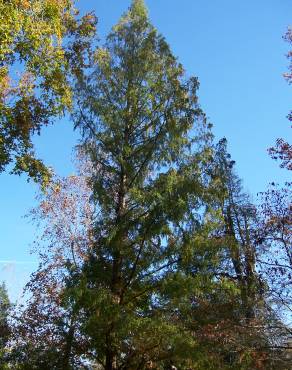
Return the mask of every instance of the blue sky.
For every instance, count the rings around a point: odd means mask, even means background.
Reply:
[[[200,83],[199,97],[202,107],[213,124],[216,138],[227,137],[229,144],[229,150],[237,164],[237,173],[243,178],[246,189],[256,200],[256,193],[264,190],[269,182],[274,181],[283,182],[288,180],[288,171],[279,169],[277,164],[268,157],[267,148],[272,145],[277,137],[284,137],[291,141],[291,130],[286,116],[292,107],[291,95],[292,89],[281,76],[287,69],[288,60],[284,57],[290,46],[281,39],[292,20],[291,13],[292,7],[291,0],[247,0],[243,1],[225,0],[146,0],[152,22],[165,37],[173,51],[185,68],[188,75],[198,76]],[[12,300],[18,298],[21,288],[36,265],[37,258],[29,253],[33,241],[38,231],[24,216],[35,203],[35,194],[37,187],[32,183],[27,183],[25,176],[19,177],[0,173],[1,186],[0,199],[1,210],[0,217],[0,280],[6,280]],[[43,129],[41,136],[35,138],[37,153],[62,176],[73,172],[71,161],[73,147],[78,139],[78,133],[73,131],[71,124],[67,118],[50,127]],[[84,12],[94,10],[99,18],[98,33],[102,40],[129,5],[130,0],[79,0],[78,7]]]

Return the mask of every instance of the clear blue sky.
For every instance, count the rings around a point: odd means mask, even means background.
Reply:
[[[246,189],[255,197],[257,192],[264,190],[270,181],[282,182],[288,180],[288,171],[280,170],[275,162],[271,160],[267,154],[267,148],[272,145],[277,137],[284,137],[291,141],[291,130],[286,116],[292,107],[292,87],[287,84],[281,75],[287,70],[287,60],[285,56],[290,46],[281,39],[288,26],[292,24],[292,0],[247,0],[243,1],[225,0],[146,0],[152,22],[165,37],[175,54],[183,64],[188,74],[198,76],[200,83],[199,97],[202,106],[214,126],[214,132],[217,138],[225,136],[229,142],[229,149],[237,164],[237,172],[243,178]],[[34,204],[36,187],[31,183],[27,184],[26,178],[1,173],[0,212],[0,281],[6,279],[12,299],[18,298],[21,287],[28,278],[29,274],[36,266],[36,256],[30,255],[29,250],[38,230],[23,217]],[[61,175],[72,174],[71,156],[72,148],[78,139],[78,134],[72,132],[72,124],[65,119],[51,127],[44,129],[41,136],[35,139],[38,154]],[[94,10],[99,18],[98,32],[102,40],[129,5],[130,0],[79,0],[78,5],[82,12]]]

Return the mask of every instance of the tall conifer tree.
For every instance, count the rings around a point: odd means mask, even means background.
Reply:
[[[85,313],[84,332],[91,338],[92,352],[98,361],[106,369],[140,369],[153,362],[159,367],[162,362],[172,358],[179,348],[189,348],[189,354],[195,341],[165,315],[163,306],[166,281],[174,278],[178,263],[182,258],[184,235],[198,224],[206,191],[202,172],[207,156],[207,142],[210,136],[205,117],[197,103],[197,78],[186,79],[183,68],[173,55],[167,43],[150,23],[143,0],[135,0],[107,38],[105,45],[96,51],[96,65],[92,74],[76,86],[76,125],[83,129],[84,145],[95,168],[92,180],[93,196],[98,212],[94,233],[95,244],[88,262],[81,271],[73,272],[73,279],[68,286],[68,297],[73,297]],[[197,133],[191,139],[190,130]]]

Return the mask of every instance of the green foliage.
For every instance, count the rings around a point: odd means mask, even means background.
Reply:
[[[32,294],[26,309],[22,312],[14,336],[14,366],[21,369],[82,369],[94,367],[108,370],[127,369],[219,369],[273,369],[269,324],[276,324],[270,318],[270,309],[265,300],[265,287],[257,270],[258,235],[257,214],[233,169],[234,163],[228,153],[225,138],[214,146],[209,125],[197,99],[198,80],[194,77],[187,79],[182,66],[173,55],[167,43],[151,24],[143,1],[136,0],[107,37],[105,45],[94,53],[94,65],[89,73],[78,67],[74,72],[77,77],[73,98],[75,126],[82,130],[83,140],[79,149],[83,171],[79,175],[57,180],[48,187],[38,210],[33,212],[34,219],[45,221],[44,238],[48,243],[48,251],[41,251],[42,263],[27,287]],[[30,157],[20,157],[15,171],[31,170]],[[69,55],[84,67],[78,53],[71,49]],[[47,17],[56,17],[56,9],[49,7],[46,11]],[[81,34],[89,32],[87,22],[80,24]],[[37,177],[38,171],[29,173]]]
[[[95,359],[107,369],[145,367],[152,362],[156,368],[162,368],[173,361],[185,368],[202,360],[196,338],[180,319],[180,310],[191,310],[189,303],[192,296],[198,297],[207,291],[211,292],[219,285],[211,274],[218,263],[218,248],[210,236],[218,224],[222,223],[220,215],[212,205],[215,201],[212,179],[207,173],[207,167],[210,163],[210,133],[206,119],[198,104],[196,93],[199,84],[196,78],[186,79],[183,68],[172,54],[168,45],[149,22],[146,9],[141,1],[135,1],[109,35],[103,48],[98,49],[95,55],[96,66],[92,74],[80,81],[75,91],[76,97],[75,122],[83,131],[85,149],[92,161],[94,171],[91,181],[94,199],[98,212],[94,232],[95,242],[90,257],[80,272],[76,272],[68,283],[65,301],[72,305],[72,299],[78,308],[84,312],[83,332],[90,338],[90,350],[96,354]],[[229,282],[224,289],[231,294],[236,289]]]
[[[0,286],[0,361],[1,369],[6,369],[5,365],[6,361],[5,360],[7,356],[6,355],[6,345],[9,339],[10,335],[10,328],[8,320],[9,316],[9,311],[11,307],[11,306],[6,288],[5,284],[3,282]]]
[[[77,73],[84,67],[84,59],[89,37],[93,36],[95,32],[95,19],[94,15],[88,15],[78,20],[72,1],[64,0],[59,1],[53,0],[16,0],[10,1],[0,0],[0,7],[0,136],[0,172],[10,163],[15,162],[14,173],[27,172],[30,177],[36,181],[42,181],[46,184],[49,173],[40,160],[35,159],[31,138],[32,134],[39,134],[42,125],[47,125],[54,118],[63,114],[65,110],[70,108],[72,103],[72,96],[69,82],[72,72]],[[72,48],[75,52],[74,61],[72,57]]]

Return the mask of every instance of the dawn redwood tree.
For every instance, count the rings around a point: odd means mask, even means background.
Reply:
[[[257,265],[257,256],[259,247],[257,243],[258,220],[257,209],[251,202],[249,196],[243,191],[242,182],[235,172],[235,164],[227,150],[227,142],[224,137],[214,148],[214,153],[211,165],[208,170],[213,181],[213,186],[217,190],[213,194],[214,207],[221,216],[221,222],[217,222],[217,227],[200,242],[204,245],[209,244],[205,250],[200,246],[193,254],[193,259],[188,267],[195,276],[202,272],[200,265],[204,263],[208,266],[209,282],[211,289],[206,289],[206,278],[205,282],[205,289],[200,297],[191,296],[196,303],[189,312],[191,328],[202,343],[212,348],[212,356],[217,355],[217,361],[221,368],[253,368],[266,369],[271,368],[270,347],[270,339],[267,332],[269,309],[265,301],[265,295],[266,287],[258,272]],[[204,260],[199,253],[201,249],[204,253]],[[256,332],[253,327],[257,327]]]
[[[31,138],[33,134],[39,134],[42,126],[61,116],[70,108],[72,101],[70,82],[73,75],[81,73],[86,64],[89,41],[95,34],[96,17],[91,13],[79,18],[78,13],[74,7],[74,1],[68,0],[0,0],[0,155],[0,173],[11,163],[12,172],[18,174],[23,171],[32,179],[46,183],[49,173],[41,161],[36,159]]]
[[[226,139],[222,139],[217,146],[217,152],[215,157],[217,161],[215,173],[219,171],[218,175],[222,180],[222,198],[221,209],[224,219],[224,234],[229,251],[228,252],[232,268],[232,273],[237,282],[241,292],[241,300],[243,317],[247,319],[253,319],[256,315],[257,300],[262,300],[258,292],[261,288],[259,284],[260,282],[256,272],[256,244],[254,235],[257,221],[256,207],[251,202],[248,195],[243,191],[242,182],[235,173],[234,166],[235,163],[227,151],[227,143]]]
[[[286,369],[287,362],[281,349],[287,336],[291,335],[291,331],[284,323],[279,310],[290,310],[291,300],[291,262],[289,258],[291,242],[291,192],[288,187],[280,190],[274,186],[267,192],[262,194],[262,201],[258,207],[251,203],[250,197],[243,190],[241,181],[236,174],[234,168],[234,163],[227,151],[225,138],[218,143],[215,159],[216,164],[212,171],[213,175],[217,174],[222,180],[222,195],[221,208],[225,226],[221,232],[226,248],[225,258],[220,274],[230,281],[236,282],[236,286],[240,293],[240,299],[234,307],[238,321],[234,323],[233,332],[230,336],[236,344],[242,347],[247,355],[253,357],[254,362],[249,363],[265,369],[278,367]],[[232,354],[233,361],[237,358]]]
[[[103,48],[96,50],[96,65],[91,75],[80,81],[75,90],[76,105],[74,118],[77,126],[83,131],[84,147],[95,169],[91,181],[96,212],[94,231],[94,247],[81,272],[77,271],[67,286],[67,297],[74,300],[84,314],[83,333],[90,338],[92,358],[105,369],[140,369],[149,366],[159,369],[177,359],[182,368],[198,354],[196,340],[175,318],[175,311],[172,318],[164,310],[165,302],[168,298],[168,290],[178,286],[172,283],[176,279],[178,264],[188,244],[186,234],[195,232],[203,216],[208,195],[208,179],[204,177],[204,168],[210,157],[208,141],[211,137],[205,117],[198,105],[196,93],[198,86],[197,78],[186,79],[183,68],[172,54],[167,43],[150,23],[143,1],[135,0],[128,11],[110,33]],[[195,135],[191,136],[191,129]]]

